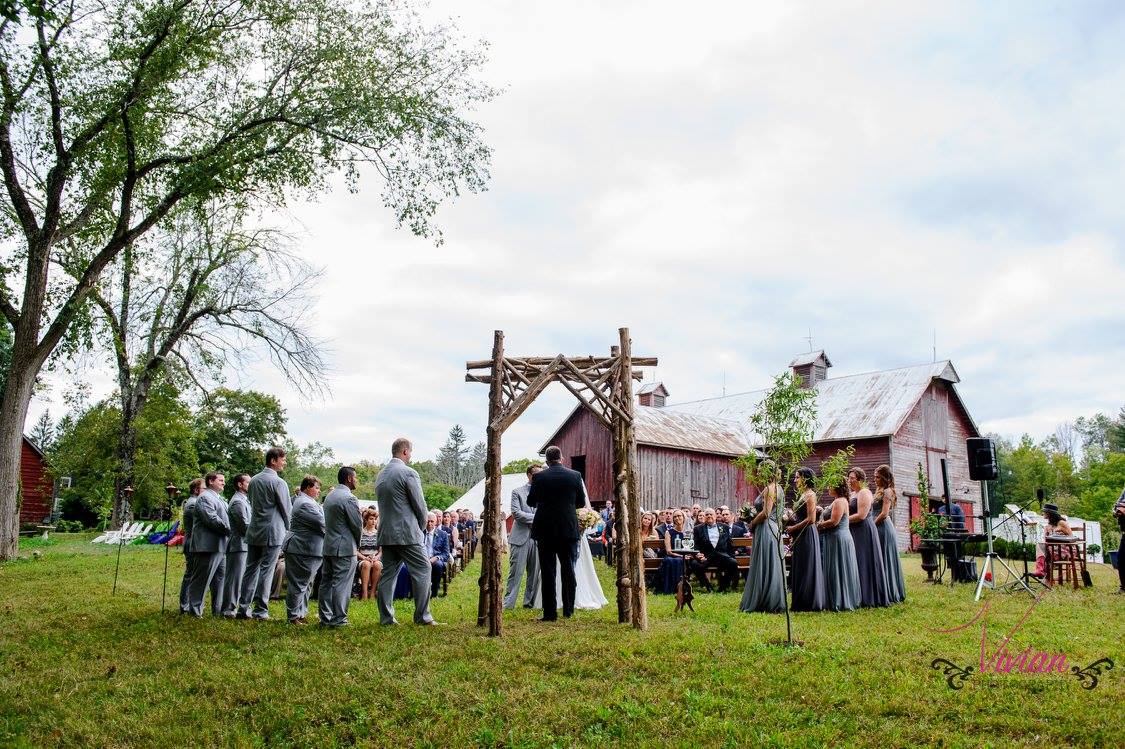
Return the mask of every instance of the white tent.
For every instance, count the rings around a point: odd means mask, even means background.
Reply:
[[[482,479],[451,505],[449,509],[454,510],[467,509],[473,512],[475,518],[479,520],[483,517],[485,492],[485,480]],[[510,505],[510,499],[512,491],[526,483],[527,479],[523,472],[514,474],[506,474],[501,476],[501,507],[504,517],[507,516]]]

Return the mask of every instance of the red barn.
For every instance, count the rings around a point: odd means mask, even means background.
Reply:
[[[40,524],[52,513],[53,491],[53,483],[46,471],[43,452],[25,435],[22,440],[20,469],[21,497],[19,520],[21,524]]]
[[[890,464],[900,492],[911,501],[900,503],[893,516],[901,545],[908,545],[908,520],[918,513],[917,465],[921,464],[929,479],[931,496],[942,495],[941,458],[946,460],[952,498],[963,506],[970,530],[974,528],[973,514],[979,514],[980,490],[969,478],[965,438],[980,434],[954,386],[960,379],[949,361],[828,379],[831,363],[821,350],[798,357],[790,365],[817,394],[818,423],[814,437],[814,453],[806,463],[815,470],[824,459],[848,444],[855,447],[854,464],[864,468],[871,482],[877,465]],[[747,453],[755,442],[748,421],[765,390],[678,404],[667,404],[668,391],[661,383],[650,383],[640,389],[636,428],[638,444],[638,490],[643,508],[658,508],[691,504],[738,506],[752,500],[756,493],[731,464],[731,458]],[[592,500],[601,503],[613,496],[610,433],[590,414],[578,407],[544,445],[557,444],[572,467],[584,474]]]

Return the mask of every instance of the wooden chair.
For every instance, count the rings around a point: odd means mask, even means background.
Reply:
[[[662,539],[646,539],[642,541],[643,549],[652,549],[658,552],[657,558],[644,558],[643,562],[644,566],[644,573],[647,574],[659,571],[662,564],[662,560],[658,554],[664,549],[664,543]]]
[[[1079,579],[1078,556],[1080,552],[1084,552],[1084,544],[1069,542],[1049,542],[1045,543],[1047,567],[1047,581],[1049,585],[1060,584],[1070,581],[1074,589],[1079,589]]]

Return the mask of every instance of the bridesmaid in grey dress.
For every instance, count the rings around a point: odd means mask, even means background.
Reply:
[[[816,524],[821,536],[824,572],[826,609],[833,611],[851,611],[859,607],[861,594],[855,550],[851,535],[847,529],[849,512],[846,485],[842,484],[828,489],[834,500],[827,509],[828,518]]]
[[[821,557],[821,546],[817,524],[817,510],[816,493],[812,487],[815,475],[811,469],[801,466],[794,475],[794,484],[799,498],[794,508],[795,520],[788,528],[792,541],[792,568],[790,579],[793,611],[820,611],[825,609],[825,595],[824,578]]]
[[[866,485],[866,475],[862,468],[854,467],[848,473],[848,486],[855,494],[849,505],[849,527],[854,544],[859,574],[861,591],[861,605],[865,607],[885,607],[889,605],[889,598],[884,568],[883,554],[878,534],[871,512],[873,497]]]
[[[771,516],[776,502],[781,493],[776,478],[764,490],[754,504],[757,513],[749,525],[753,538],[750,563],[740,610],[744,612],[756,612],[776,613],[785,611],[786,603],[782,561],[780,557],[780,535],[777,524]]]
[[[880,465],[876,470],[874,475],[876,487],[872,512],[876,513],[875,524],[878,531],[884,562],[884,567],[890,603],[903,602],[906,598],[904,578],[897,548],[897,537],[892,513],[897,503],[898,497],[893,475],[888,465]]]

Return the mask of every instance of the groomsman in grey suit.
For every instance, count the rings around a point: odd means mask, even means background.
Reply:
[[[203,479],[196,478],[189,485],[189,496],[182,506],[182,513],[181,528],[183,532],[183,542],[182,546],[185,562],[185,568],[180,590],[180,613],[185,614],[189,613],[190,590],[191,582],[193,578],[195,558],[191,549],[195,518],[195,511],[198,501],[198,497],[203,487]]]
[[[338,485],[329,492],[324,503],[325,533],[319,595],[319,617],[321,626],[338,627],[348,624],[347,616],[357,563],[356,554],[362,528],[362,523],[357,500],[353,492],[356,487],[356,473],[354,468],[344,466],[338,471]]]
[[[245,538],[248,547],[245,572],[242,581],[237,618],[269,619],[268,602],[276,564],[285,535],[290,525],[291,505],[288,486],[279,474],[286,466],[286,452],[280,447],[271,447],[266,454],[266,467],[251,479],[247,492],[251,510],[251,518]]]
[[[540,464],[536,463],[529,466],[526,471],[528,480],[526,484],[512,491],[510,506],[510,514],[513,518],[512,530],[508,538],[510,565],[503,608],[514,609],[518,600],[521,580],[526,570],[527,578],[523,607],[531,609],[539,587],[538,556],[536,542],[532,540],[530,534],[535,512],[526,502],[534,476],[544,468]]]
[[[414,622],[421,625],[436,625],[428,608],[431,596],[431,565],[425,551],[423,530],[427,524],[427,509],[418,473],[408,465],[412,454],[412,446],[409,440],[399,437],[392,445],[392,459],[381,471],[376,480],[376,489],[380,519],[378,543],[382,550],[383,573],[377,588],[380,623],[386,625],[396,624],[393,605],[393,593],[400,568],[405,563],[409,571],[415,605]]]
[[[234,480],[236,491],[228,505],[227,514],[231,531],[228,541],[226,556],[222,615],[227,618],[234,618],[238,610],[242,579],[245,573],[247,552],[245,537],[251,516],[249,503],[246,493],[250,479],[249,474],[238,474]]]
[[[205,594],[210,588],[212,616],[221,616],[223,606],[224,574],[225,557],[230,529],[227,513],[227,504],[220,494],[226,484],[223,474],[211,472],[204,478],[205,488],[199,497],[195,509],[195,519],[192,539],[193,575],[190,587],[189,613],[198,618],[202,617],[203,605]]]
[[[289,623],[305,625],[312,583],[321,565],[326,531],[324,512],[317,500],[320,493],[320,480],[308,474],[301,482],[300,491],[295,497],[292,508],[291,527],[282,547],[285,557],[285,573],[287,586],[286,607]]]

